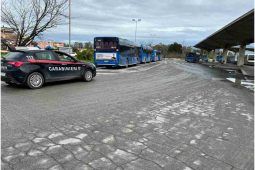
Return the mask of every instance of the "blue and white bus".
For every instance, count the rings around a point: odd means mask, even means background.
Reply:
[[[149,46],[141,45],[139,55],[139,59],[140,63],[144,63],[151,62],[151,57],[153,49]]]
[[[156,50],[158,51],[156,52],[158,61],[161,61],[161,51]]]
[[[157,50],[153,50],[151,56],[151,61],[154,62],[155,62],[159,60],[158,55],[159,57],[158,53],[159,54]]]
[[[139,55],[138,57],[139,51],[139,46],[136,44],[128,40],[119,38],[117,37],[95,37],[94,40],[94,61],[96,65],[96,66],[100,66],[115,67],[123,66],[127,67],[131,65],[135,65],[139,63]]]
[[[152,52],[151,59],[152,62],[160,61],[161,59],[161,52],[157,50],[153,50]]]
[[[150,46],[147,46],[146,49],[147,55],[146,60],[147,64],[149,62],[151,62],[151,57],[153,50]]]
[[[146,60],[147,54],[144,49],[142,45],[139,49],[139,62],[142,63],[146,63]]]

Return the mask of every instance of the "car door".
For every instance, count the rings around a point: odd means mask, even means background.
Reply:
[[[78,77],[82,76],[81,75],[81,68],[82,64],[72,57],[64,53],[57,51],[55,51],[55,55],[56,54],[58,59],[61,64],[61,69],[63,70],[62,73],[64,78],[67,79]]]
[[[36,63],[38,63],[43,71],[48,80],[52,81],[61,79],[60,69],[59,69],[61,66],[61,64],[56,57],[52,52],[53,51],[43,51],[39,52],[36,52],[35,55]]]

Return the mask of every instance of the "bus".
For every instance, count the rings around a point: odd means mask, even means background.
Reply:
[[[152,52],[151,59],[152,62],[160,61],[161,59],[161,52],[157,50],[153,50]]]
[[[158,61],[161,61],[161,51],[156,50],[158,51],[156,52]]]
[[[157,50],[153,50],[152,53],[151,57],[151,61],[154,62],[158,61],[158,59]]]
[[[151,57],[153,49],[149,46],[141,45],[139,55],[139,59],[140,63],[146,63],[151,62]]]
[[[94,40],[94,61],[96,66],[117,67],[129,67],[127,66],[135,65],[139,63],[139,45],[131,41],[124,39],[116,37],[95,37]]]
[[[146,56],[146,61],[147,63],[151,62],[151,58],[153,51],[153,49],[149,46],[146,47],[147,58]]]

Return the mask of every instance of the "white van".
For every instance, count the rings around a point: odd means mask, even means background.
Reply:
[[[254,54],[247,54],[246,56],[245,54],[244,64],[247,65],[253,65],[254,67]]]

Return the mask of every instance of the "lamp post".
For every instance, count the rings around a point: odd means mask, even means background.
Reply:
[[[71,0],[69,0],[69,17],[68,15],[69,19],[69,55],[71,52]]]
[[[142,20],[140,19],[132,19],[132,22],[133,20],[136,24],[135,33],[135,41],[136,43],[136,39],[137,27],[137,22],[140,22]]]

